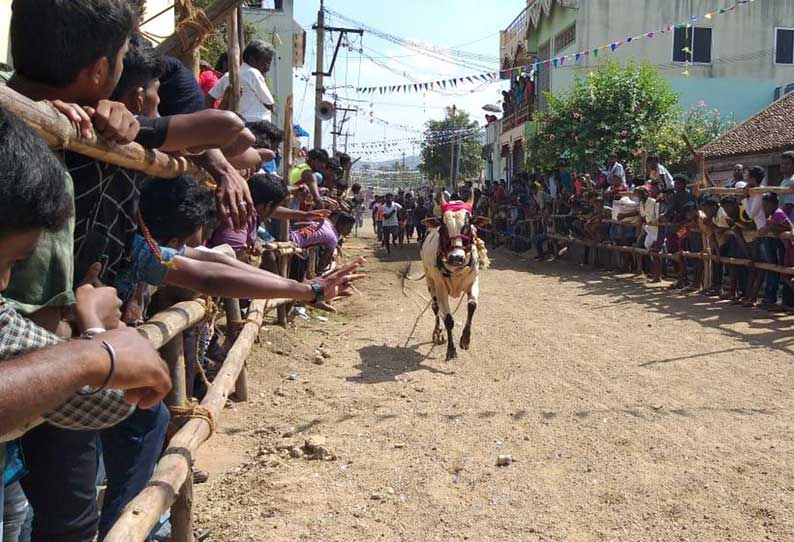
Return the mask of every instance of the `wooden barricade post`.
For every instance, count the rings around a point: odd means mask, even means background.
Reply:
[[[228,103],[230,111],[239,112],[240,98],[240,80],[239,76],[240,70],[240,49],[238,25],[242,23],[238,20],[238,13],[235,8],[228,16],[227,24],[229,84],[230,91]]]
[[[292,145],[293,129],[292,125],[293,115],[293,96],[289,95],[286,100],[285,105],[284,133],[283,146],[283,178],[288,187],[290,184],[290,172],[292,165]],[[278,259],[278,266],[279,274],[283,277],[287,277],[289,273],[290,256],[282,254]],[[286,328],[289,306],[285,305],[278,308],[277,313],[277,320],[279,325]],[[289,242],[290,222],[287,220],[281,220],[280,242]]]
[[[191,502],[189,497],[190,487],[185,487],[191,475],[191,468],[197,451],[201,444],[210,437],[213,427],[210,421],[215,419],[223,409],[228,396],[234,388],[237,378],[259,332],[265,312],[289,301],[283,300],[253,300],[248,313],[248,319],[243,327],[237,340],[229,352],[218,375],[212,383],[200,406],[206,411],[206,416],[195,416],[188,420],[171,439],[148,484],[122,511],[120,516],[105,538],[105,542],[142,542],[166,510],[179,498],[183,499],[185,505],[180,508],[180,513],[187,510]],[[178,539],[175,534],[174,539],[182,542],[190,538]]]

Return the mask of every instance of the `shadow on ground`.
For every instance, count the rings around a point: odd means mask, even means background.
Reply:
[[[706,328],[716,329],[746,344],[748,349],[759,348],[768,348],[794,354],[794,317],[733,305],[728,302],[694,293],[686,293],[679,291],[669,291],[662,287],[647,285],[643,278],[609,269],[594,269],[590,266],[580,266],[577,259],[543,263],[527,262],[505,253],[496,263],[495,268],[527,273],[527,281],[534,275],[556,278],[560,283],[575,283],[583,288],[582,297],[604,297],[602,305],[589,305],[588,310],[596,312],[600,310],[633,304],[643,305],[647,310],[665,318],[693,321]],[[653,365],[679,360],[671,358],[655,360],[643,365]]]
[[[423,364],[433,350],[424,355],[418,351],[419,345],[411,347],[369,345],[358,349],[361,361],[355,368],[361,371],[359,375],[350,377],[346,380],[353,382],[367,384],[374,384],[394,381],[396,376],[421,370],[439,374],[455,374],[450,372],[439,370]]]

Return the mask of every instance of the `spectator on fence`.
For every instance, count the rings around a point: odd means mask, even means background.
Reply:
[[[780,186],[787,188],[794,188],[794,151],[788,151],[782,154],[780,161],[780,172],[783,177]],[[794,194],[784,194],[781,198],[781,207],[788,216],[790,220],[794,221]]]
[[[13,474],[12,490],[20,517],[11,518],[4,540],[13,540],[27,511],[27,505],[17,482],[23,469],[16,442],[7,450],[7,442],[42,422],[65,434],[76,434],[83,430],[92,431],[115,424],[130,415],[136,402],[147,408],[158,401],[170,388],[168,372],[155,350],[136,332],[125,329],[105,332],[119,326],[120,303],[111,287],[96,288],[88,284],[77,289],[74,323],[80,333],[90,332],[96,338],[89,341],[66,342],[17,313],[13,306],[0,297],[0,475]],[[15,271],[11,268],[35,251],[44,231],[58,231],[71,219],[74,207],[63,170],[44,142],[16,117],[0,110],[0,191],[4,196],[0,202],[0,291],[5,291]],[[63,462],[62,450],[45,445],[26,449],[27,456],[55,463],[60,467],[52,486],[62,494],[68,487],[68,478],[75,475],[72,464]],[[7,481],[4,475],[0,485],[0,512],[4,507],[3,488]],[[89,532],[96,516],[84,519]],[[129,390],[126,402],[122,393],[107,388]],[[116,359],[109,372],[109,355]],[[64,508],[66,519],[77,521]],[[4,518],[0,516],[0,535],[3,531]],[[6,457],[12,460],[6,472]],[[40,518],[40,521],[53,521],[57,518]],[[94,479],[96,474],[84,473]]]
[[[313,208],[321,208],[328,204],[327,200],[323,200],[320,194],[319,189],[323,182],[323,176],[330,158],[327,152],[323,149],[312,149],[308,154],[305,162],[292,168],[289,173],[289,186],[306,186],[313,201]],[[309,206],[304,201],[292,206],[308,210]]]
[[[185,151],[199,152],[209,148],[220,148],[227,156],[234,157],[243,154],[255,141],[253,135],[246,130],[243,123],[236,114],[226,111],[205,110],[191,113],[160,117],[158,112],[160,79],[164,73],[164,64],[162,56],[138,34],[134,34],[130,40],[129,47],[124,59],[124,69],[111,98],[124,104],[143,123],[135,141],[148,148],[156,148],[165,152]]]
[[[275,152],[273,159],[264,163],[260,172],[265,172],[275,174],[280,166],[281,161],[280,148],[284,138],[284,131],[270,121],[259,121],[249,125],[249,128],[255,137],[255,142],[254,147],[258,149],[269,149]]]
[[[609,186],[613,186],[617,181],[614,180],[616,179],[620,180],[618,184],[626,184],[626,176],[624,167],[618,160],[617,154],[611,153],[607,159],[607,163],[606,180]]]
[[[664,166],[660,163],[660,159],[658,155],[649,155],[646,160],[646,164],[649,171],[649,175],[652,180],[660,180],[666,188],[669,189],[673,188],[674,182],[674,178]]]
[[[744,188],[745,184],[744,177],[744,173],[745,167],[741,164],[736,164],[733,169],[732,176],[730,180],[726,183],[725,188]]]
[[[636,212],[640,219],[640,224],[642,227],[642,234],[637,241],[650,253],[658,251],[659,246],[659,206],[655,198],[651,197],[649,191],[643,186],[639,186],[634,188],[634,194],[639,200],[639,206]],[[649,282],[658,284],[661,280],[661,259],[649,254],[650,267]],[[638,264],[638,270],[643,267]]]
[[[310,224],[291,232],[290,239],[296,246],[306,249],[313,247],[319,247],[321,251],[318,261],[318,272],[322,273],[329,267],[342,240],[351,234],[355,223],[355,218],[350,214],[339,211],[332,213],[330,217],[317,224]]]
[[[759,240],[763,243],[762,258],[765,264],[792,266],[792,247],[791,240],[773,237],[769,235],[791,234],[794,227],[785,212],[780,208],[778,195],[774,193],[764,194],[762,200],[763,210],[766,217],[766,225],[758,230],[758,234],[763,237]],[[758,306],[763,309],[773,311],[779,308],[777,303],[780,280],[780,273],[768,269],[763,274],[765,278],[764,301]],[[753,297],[760,288],[762,273],[758,272],[753,285]],[[789,288],[788,281],[785,287]],[[787,295],[788,301],[792,299]]]

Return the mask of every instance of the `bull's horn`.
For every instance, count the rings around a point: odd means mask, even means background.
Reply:
[[[474,191],[472,190],[471,189],[467,203],[469,206],[473,206],[474,204]]]
[[[441,191],[439,197],[440,205],[445,205],[449,202],[446,199],[446,197],[444,191]]]

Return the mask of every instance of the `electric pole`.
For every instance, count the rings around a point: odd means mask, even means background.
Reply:
[[[324,88],[324,77],[331,77],[342,42],[348,33],[355,33],[363,36],[364,31],[360,29],[344,28],[329,26],[325,26],[324,21],[324,0],[321,0],[320,10],[318,11],[317,22],[313,27],[316,31],[317,47],[317,63],[316,70],[313,74],[316,78],[315,103],[314,148],[322,148],[322,120],[316,114],[323,100]],[[330,66],[327,72],[325,71],[324,54],[325,30],[332,32],[338,32],[339,36],[334,51]],[[334,152],[336,149],[336,139],[334,136]],[[336,123],[336,115],[334,115],[334,123]],[[336,128],[332,131],[337,132]]]
[[[317,61],[315,87],[316,85],[315,98],[315,113],[319,110],[320,105],[323,99],[324,86],[324,35],[325,31],[324,18],[324,0],[321,0],[321,4],[317,17],[316,33],[317,47]],[[314,148],[322,148],[322,125],[323,121],[315,114],[314,132]]]
[[[337,140],[338,130],[337,117],[338,113],[337,104],[337,99],[335,95],[334,100],[334,111],[333,115],[332,136],[332,152],[335,156],[337,149]]]
[[[454,178],[455,156],[455,138],[454,135],[451,139],[451,145],[450,168],[450,187],[454,187]],[[451,111],[451,117],[453,128],[456,111],[456,105],[453,104]]]
[[[405,159],[406,155],[404,150],[402,153],[402,168],[405,169],[406,165]]]

